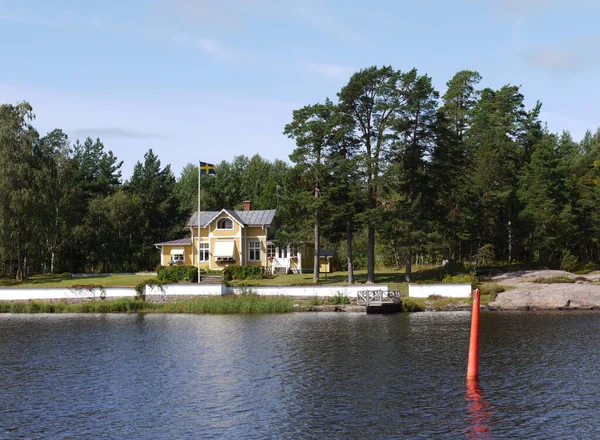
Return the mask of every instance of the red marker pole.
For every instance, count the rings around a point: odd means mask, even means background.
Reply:
[[[470,341],[468,362],[467,379],[478,379],[479,347],[479,325],[480,303],[480,292],[478,288],[473,291],[473,296],[472,317],[471,324]]]

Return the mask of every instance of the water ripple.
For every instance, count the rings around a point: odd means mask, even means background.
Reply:
[[[470,314],[461,312],[382,316],[347,314],[302,314],[267,316],[123,315],[2,315],[0,324],[0,438],[131,438],[324,439],[471,438],[600,438],[599,412],[600,402],[596,374],[600,359],[600,315],[593,313],[482,313],[481,378],[476,385],[465,383]]]

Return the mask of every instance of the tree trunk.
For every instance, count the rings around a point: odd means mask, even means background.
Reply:
[[[315,241],[314,250],[314,266],[313,283],[319,283],[320,265],[320,234],[319,223],[317,219],[315,221],[315,227],[314,231],[315,237],[314,236]]]
[[[368,225],[368,236],[367,259],[367,279],[366,283],[371,284],[375,283],[375,227],[372,225]]]
[[[51,252],[50,267],[50,273],[53,274],[54,274],[54,270],[55,252],[53,251]]]
[[[406,282],[412,282],[412,256],[410,251],[406,251],[406,267],[405,276]]]
[[[348,284],[354,284],[353,261],[353,249],[352,242],[353,236],[352,227],[352,223],[349,219],[346,223],[347,248],[347,252],[348,274]]]

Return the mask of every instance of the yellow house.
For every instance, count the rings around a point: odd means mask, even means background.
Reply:
[[[270,268],[275,272],[291,273],[312,272],[314,249],[309,246],[296,247],[291,245],[277,247],[272,242],[275,232],[275,210],[251,210],[251,201],[244,201],[244,211],[223,209],[219,211],[200,211],[200,235],[198,231],[198,213],[193,213],[186,226],[190,232],[190,237],[155,244],[161,253],[161,265],[178,264],[193,265],[202,269],[217,270],[223,269],[229,265],[244,265]],[[330,271],[329,260],[321,259],[321,268]]]

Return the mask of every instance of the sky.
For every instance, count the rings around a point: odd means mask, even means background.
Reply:
[[[600,87],[595,87],[600,71],[600,3],[596,0],[376,0],[125,0],[0,0],[0,103],[30,102],[34,108],[36,128],[43,134],[59,127],[73,140],[98,137],[123,162],[123,178],[129,178],[136,162],[150,149],[178,176],[186,163],[201,161],[215,164],[242,154],[287,161],[295,143],[282,134],[285,124],[291,121],[293,110],[331,98],[347,83],[352,73],[370,66],[390,65],[405,72],[416,66],[420,74],[428,74],[439,92],[444,93],[447,81],[459,70],[476,70],[483,76],[481,87],[499,88],[507,84],[519,85],[530,108],[539,100],[543,103],[541,118],[553,133],[568,129],[576,140],[600,125]]]

